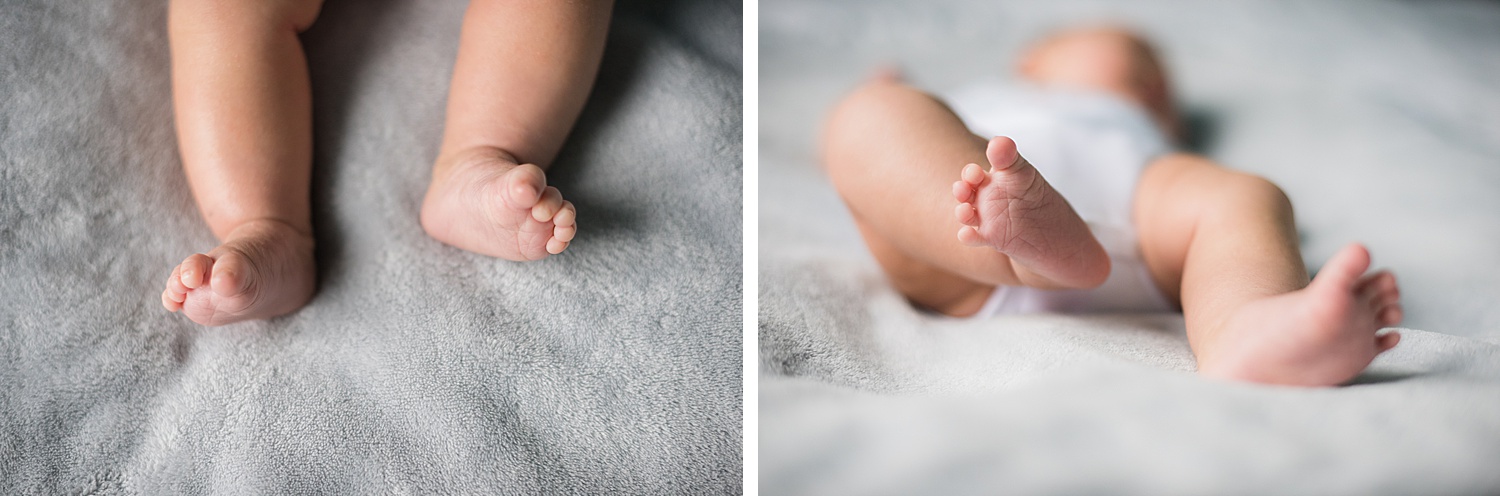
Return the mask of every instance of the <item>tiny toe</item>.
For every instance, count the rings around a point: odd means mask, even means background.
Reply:
[[[555,225],[554,228],[553,239],[566,243],[571,241],[576,234],[576,226],[572,225],[563,226],[561,225]]]
[[[1392,331],[1382,334],[1376,336],[1377,353],[1381,353],[1389,350],[1395,347],[1401,340],[1401,333]]]
[[[1402,321],[1403,315],[1403,311],[1400,304],[1392,304],[1381,309],[1377,314],[1377,320],[1380,326],[1384,327],[1391,326],[1398,324]]]
[[[175,287],[179,287],[185,290],[185,286],[182,286],[181,279],[181,271],[182,267],[180,264],[174,267],[169,276],[165,284],[166,288],[171,289]]]
[[[1377,274],[1377,278],[1374,282],[1378,290],[1381,294],[1383,298],[1399,299],[1400,293],[1398,283],[1394,274],[1388,271],[1382,271]]]
[[[955,207],[955,218],[961,223],[968,226],[979,226],[979,217],[974,207],[969,203],[961,203]]]
[[[970,164],[965,165],[961,172],[961,177],[963,181],[968,183],[972,186],[977,186],[981,184],[985,177],[983,169],[977,164],[970,163]]]
[[[1392,292],[1386,292],[1382,293],[1377,293],[1371,302],[1371,308],[1380,309],[1399,303],[1399,294]]]
[[[970,202],[973,198],[975,191],[973,186],[964,180],[954,181],[953,188],[953,193],[955,200],[961,203]]]
[[[182,283],[182,278],[179,270],[175,270],[167,282],[166,286],[166,290],[179,298],[177,301],[181,301],[185,300],[185,294],[191,290]]]
[[[958,239],[964,244],[968,246],[979,246],[983,244],[982,239],[975,228],[971,226],[965,226],[960,228],[957,234]]]
[[[564,200],[561,208],[553,217],[553,222],[555,226],[574,226],[576,222],[576,209],[573,204],[569,201]]]
[[[1380,308],[1380,295],[1374,287],[1370,286],[1356,289],[1356,296],[1363,304],[1372,309],[1376,309]]]
[[[1396,288],[1396,282],[1394,274],[1388,270],[1380,270],[1374,274],[1373,281],[1383,290],[1390,290]]]
[[[1396,290],[1396,282],[1393,274],[1387,270],[1383,270],[1378,272],[1364,276],[1359,281],[1356,286],[1362,291],[1368,291],[1378,293],[1386,293]]]
[[[559,190],[554,187],[547,187],[544,191],[541,199],[532,207],[531,211],[533,219],[539,222],[545,222],[552,219],[555,214],[560,210],[563,201]]]
[[[161,295],[163,306],[170,311],[175,312],[181,308],[181,302],[173,299],[172,294],[169,290],[164,290]]]
[[[187,289],[181,287],[179,282],[177,287],[170,287],[163,291],[167,298],[177,303],[184,303],[187,295],[185,291],[180,291],[180,289]]]
[[[568,242],[559,240],[555,238],[548,240],[546,248],[548,253],[554,255],[562,253],[567,248],[569,244]]]
[[[166,290],[170,298],[177,302],[181,303],[186,301],[188,289],[182,286],[179,281],[175,287],[170,287]]]
[[[207,279],[211,271],[214,260],[203,254],[194,254],[183,261],[179,267],[180,273],[179,278],[182,284],[188,289],[195,289],[203,285]]]

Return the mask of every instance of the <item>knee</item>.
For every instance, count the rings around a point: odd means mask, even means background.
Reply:
[[[1249,213],[1271,214],[1280,219],[1291,220],[1293,216],[1293,208],[1290,200],[1283,190],[1274,183],[1262,177],[1250,174],[1235,172],[1225,177],[1217,197],[1222,199],[1211,206],[1215,213],[1226,215],[1238,215]]]
[[[829,113],[824,126],[825,142],[854,133],[859,133],[865,128],[882,122],[883,117],[890,114],[893,106],[900,101],[915,98],[924,94],[918,90],[902,83],[881,79],[864,82],[836,103]]]
[[[316,19],[321,8],[322,0],[172,0],[169,9],[169,23],[173,28],[188,27],[199,27],[221,31],[232,28],[253,28],[273,30],[288,30],[299,33],[309,28]]]

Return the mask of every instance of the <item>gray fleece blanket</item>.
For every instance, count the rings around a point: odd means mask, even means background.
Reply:
[[[759,483],[770,494],[1500,494],[1500,229],[1500,4],[1473,2],[957,2],[859,2],[767,0],[760,5],[761,42]],[[1102,18],[1125,21],[1159,42],[1195,131],[1192,147],[1232,166],[1267,176],[1282,185],[1295,203],[1307,262],[1315,268],[1346,242],[1361,240],[1373,250],[1376,265],[1394,270],[1402,285],[1407,316],[1402,343],[1344,388],[1300,389],[1219,382],[1198,378],[1179,315],[1018,316],[976,321],[935,317],[912,310],[889,286],[860,241],[847,212],[817,166],[816,133],[824,111],[876,65],[899,63],[917,84],[938,91],[1008,76],[1018,49],[1055,27]]]
[[[741,481],[741,15],[738,1],[618,4],[598,84],[550,179],[578,206],[579,236],[567,253],[538,263],[510,263],[449,248],[423,235],[417,214],[440,137],[445,98],[465,3],[405,0],[329,1],[305,40],[316,100],[314,199],[321,287],[310,305],[286,317],[207,330],[161,308],[158,296],[170,268],[185,256],[217,244],[195,209],[177,156],[171,114],[165,2],[0,1],[0,492],[11,494],[397,493],[442,494],[737,494]]]

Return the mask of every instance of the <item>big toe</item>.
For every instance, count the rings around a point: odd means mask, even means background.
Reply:
[[[1372,260],[1367,249],[1358,243],[1354,243],[1347,246],[1334,255],[1323,267],[1313,283],[1337,288],[1343,291],[1351,291],[1362,275],[1369,267]]]
[[[504,181],[503,199],[509,208],[520,209],[529,209],[537,204],[541,199],[546,186],[545,175],[538,166],[530,164],[523,164],[517,166],[506,173]]]
[[[1020,158],[1016,144],[1013,139],[1003,136],[996,136],[990,140],[986,150],[986,155],[991,165],[991,170],[1005,170],[1016,164]]]
[[[250,262],[244,255],[237,251],[230,251],[220,257],[215,264],[213,277],[210,284],[215,294],[226,297],[238,296],[246,292],[253,278]]]

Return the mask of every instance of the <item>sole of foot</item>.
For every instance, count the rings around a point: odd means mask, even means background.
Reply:
[[[182,313],[200,325],[217,326],[248,320],[271,318],[293,312],[307,304],[315,290],[316,273],[313,238],[283,222],[263,220],[247,222],[230,231],[220,246],[210,252],[191,255],[173,269],[162,294],[162,303],[169,311]]]
[[[1018,151],[1015,141],[1003,136],[990,139],[986,149],[986,157],[991,166],[988,172],[977,164],[968,164],[961,170],[960,179],[953,184],[953,195],[958,204],[953,213],[962,225],[957,232],[958,241],[968,246],[989,247],[1006,255],[1023,270],[1036,274],[1059,288],[1089,288],[1102,284],[1110,272],[1108,255],[1073,208]]]

